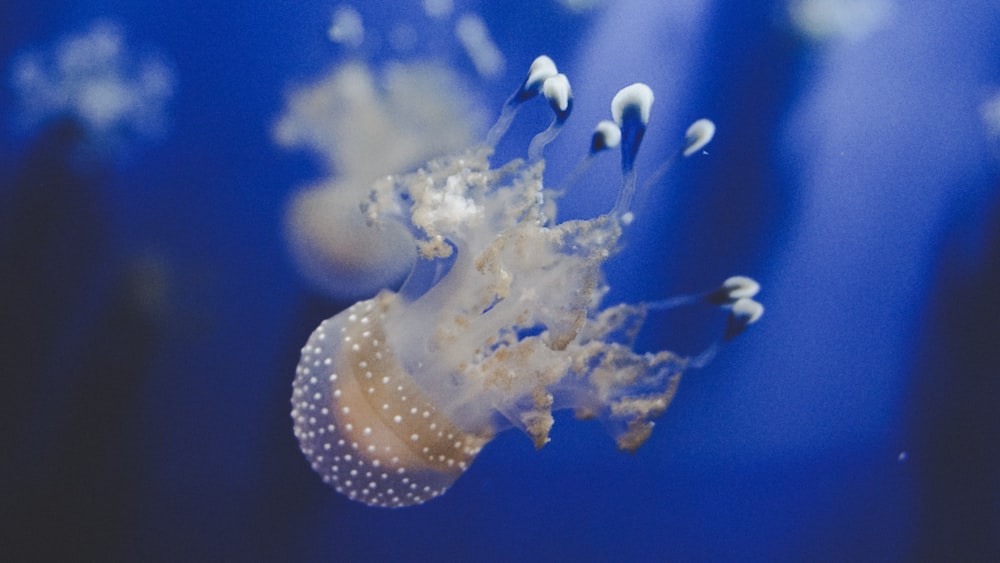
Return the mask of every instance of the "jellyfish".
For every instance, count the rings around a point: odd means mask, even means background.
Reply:
[[[461,78],[448,68],[432,62],[391,63],[378,75],[365,64],[354,62],[342,64],[315,84],[296,89],[289,97],[287,108],[274,126],[274,140],[284,147],[307,147],[322,155],[334,175],[292,194],[286,211],[285,234],[294,262],[303,278],[319,291],[336,299],[356,299],[374,296],[381,288],[398,286],[413,267],[413,241],[408,230],[389,224],[376,227],[368,226],[358,207],[369,191],[371,182],[384,174],[412,168],[430,158],[462,149],[472,141],[479,119],[468,100],[454,93],[468,91]]]
[[[166,59],[158,54],[139,53],[126,42],[124,29],[113,21],[97,20],[85,32],[69,34],[47,49],[29,50],[13,58],[10,81],[16,96],[18,122],[26,130],[31,130],[55,117],[70,116],[81,124],[87,132],[87,145],[104,153],[117,153],[136,141],[157,139],[165,132],[168,120],[167,109],[175,89],[175,75]]]
[[[493,145],[489,143],[431,161],[414,172],[383,177],[374,183],[363,210],[370,225],[399,224],[414,236],[414,269],[398,292],[385,290],[322,322],[302,348],[291,399],[294,432],[306,457],[324,481],[349,498],[373,507],[415,506],[443,494],[468,469],[481,450],[503,429],[518,428],[540,449],[548,442],[555,410],[571,409],[578,418],[602,420],[620,449],[634,453],[652,433],[655,418],[667,410],[685,370],[703,367],[720,347],[758,319],[764,308],[753,299],[760,287],[752,279],[738,275],[703,293],[647,304],[601,305],[609,289],[602,267],[621,247],[622,229],[628,223],[630,194],[618,197],[607,213],[592,218],[557,222],[554,193],[543,185],[544,158],[533,158],[492,166]],[[668,351],[637,352],[633,345],[648,313],[694,303],[730,310],[723,336],[699,355],[685,356]],[[635,189],[633,161],[649,118],[653,92],[645,85],[631,85],[613,100],[613,115],[622,133],[622,192]],[[545,97],[560,121],[567,105],[558,103],[569,87],[545,88],[544,82],[563,75],[553,72],[539,84],[532,71],[512,100],[528,89]]]

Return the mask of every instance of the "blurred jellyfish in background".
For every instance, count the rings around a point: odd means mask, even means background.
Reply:
[[[285,109],[272,130],[279,146],[309,148],[322,157],[330,177],[317,185],[304,188],[292,196],[286,221],[286,237],[300,272],[316,288],[335,300],[369,297],[382,288],[398,285],[413,266],[413,237],[398,225],[388,224],[377,230],[364,222],[359,207],[375,179],[386,174],[405,171],[436,156],[465,148],[479,134],[485,118],[474,104],[476,95],[467,78],[450,69],[440,53],[412,53],[415,28],[397,28],[385,48],[394,54],[376,66],[365,62],[361,53],[366,40],[362,16],[353,8],[344,4],[335,10],[328,37],[355,55],[331,68],[322,78],[292,89]],[[455,38],[466,48],[480,73],[493,76],[502,70],[504,60],[486,36],[481,20],[467,14],[455,26]],[[423,19],[446,30],[440,20],[449,15],[448,6],[428,2]],[[378,39],[369,35],[369,43]]]
[[[603,0],[558,0],[561,5],[567,9],[574,12],[584,12],[600,6]]]
[[[59,40],[49,49],[30,48],[15,54],[6,67],[14,101],[3,115],[4,125],[25,141],[4,171],[0,195],[0,343],[0,449],[5,452],[0,474],[6,512],[4,550],[13,558],[57,559],[81,548],[83,553],[118,553],[118,529],[124,527],[138,495],[137,475],[128,453],[136,406],[168,311],[169,278],[161,256],[151,252],[140,255],[121,241],[114,186],[122,163],[137,145],[162,136],[167,121],[166,106],[173,92],[173,74],[159,56],[136,57],[119,25],[103,20]],[[40,529],[59,530],[60,543],[39,542]]]
[[[991,95],[980,107],[980,111],[983,123],[989,136],[995,140],[1000,140],[1000,90]]]
[[[127,45],[121,27],[109,20],[98,20],[85,31],[69,35],[45,51],[33,49],[17,55],[11,63],[10,83],[18,98],[14,118],[23,130],[33,130],[59,116],[74,116],[85,130],[87,143],[106,150],[120,149],[137,139],[154,138],[163,134],[166,123],[166,106],[174,92],[175,77],[169,66],[161,56],[153,54],[138,55]]]
[[[881,27],[889,25],[895,9],[894,3],[890,0],[789,0],[788,7],[790,22],[794,28],[805,37],[817,41],[837,41],[841,40],[860,41],[875,32]]]

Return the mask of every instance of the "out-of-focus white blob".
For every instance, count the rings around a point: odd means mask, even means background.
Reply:
[[[413,266],[415,243],[408,232],[397,225],[369,226],[360,211],[374,180],[387,174],[403,172],[435,156],[458,150],[472,142],[486,118],[478,113],[461,80],[449,69],[432,63],[390,64],[379,81],[363,63],[344,64],[314,84],[303,87],[290,94],[285,111],[272,131],[276,142],[287,147],[309,147],[323,156],[336,176],[319,187],[311,187],[293,196],[286,217],[286,235],[301,274],[316,287],[333,298],[350,299],[368,297],[399,282]]]
[[[361,15],[354,7],[347,5],[342,5],[337,7],[333,14],[331,24],[328,30],[328,36],[331,41],[352,48],[357,48],[363,43],[365,31]]]
[[[340,66],[314,84],[297,89],[288,98],[285,110],[273,130],[274,139],[282,146],[310,148],[325,156],[338,177],[370,181],[382,175],[406,170],[433,157],[468,145],[486,120],[468,95],[469,89],[457,75],[445,67],[434,63],[390,63],[378,82],[368,67],[358,62]]]
[[[716,126],[711,120],[703,118],[694,122],[686,131],[686,145],[682,155],[688,157],[698,152],[710,143],[714,136],[716,131]]]
[[[423,0],[422,4],[424,11],[428,16],[440,19],[444,19],[451,15],[454,9],[454,5],[453,0]]]
[[[1000,92],[995,92],[991,97],[980,106],[980,115],[988,133],[993,139],[1000,139]]]
[[[734,338],[740,334],[750,325],[758,321],[762,316],[764,312],[764,308],[762,304],[750,298],[740,298],[733,303],[725,334],[724,340],[728,341]]]
[[[584,12],[595,8],[601,4],[603,0],[558,0],[558,3],[565,8],[574,12]]]
[[[760,284],[753,279],[745,276],[732,276],[724,281],[720,287],[713,291],[708,293],[704,298],[707,302],[718,305],[731,306],[737,301],[744,298],[751,298],[757,295],[760,290]]]
[[[25,129],[32,129],[47,120],[60,115],[70,115],[77,119],[87,128],[93,142],[113,147],[135,137],[153,138],[163,133],[167,121],[166,106],[174,91],[175,77],[164,59],[154,55],[135,56],[125,42],[121,28],[112,22],[98,21],[85,32],[68,36],[49,49],[43,51],[31,50],[16,57],[12,62],[11,84],[16,94],[18,109],[17,118]]]
[[[504,71],[506,62],[503,54],[495,44],[484,21],[477,15],[469,13],[462,15],[456,23],[455,32],[456,36],[474,65],[477,71],[482,77],[491,79],[500,76]]]
[[[805,36],[816,41],[825,41],[841,39],[852,41],[860,41],[887,24],[894,17],[895,7],[891,0],[790,0],[788,7],[789,16],[794,27]]]
[[[723,287],[727,290],[729,299],[738,300],[738,299],[754,297],[760,292],[760,284],[753,279],[745,276],[734,276],[726,279],[723,283]]]

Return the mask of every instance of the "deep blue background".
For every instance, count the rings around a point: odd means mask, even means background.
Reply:
[[[861,40],[808,41],[788,25],[782,2],[620,2],[584,15],[567,14],[554,2],[455,2],[482,15],[509,63],[503,77],[478,81],[488,112],[496,113],[535,55],[548,52],[572,79],[577,103],[566,132],[548,149],[550,178],[564,177],[616,89],[638,79],[652,84],[658,97],[638,172],[648,174],[667,159],[688,123],[707,115],[720,127],[708,155],[678,165],[652,193],[641,194],[625,252],[611,265],[612,300],[651,300],[707,287],[733,273],[752,275],[764,284],[765,318],[706,369],[689,377],[648,443],[634,456],[618,453],[600,425],[559,416],[551,443],[538,452],[516,431],[499,435],[446,496],[415,509],[372,510],[336,495],[311,472],[292,437],[288,399],[299,348],[317,323],[343,307],[312,293],[297,275],[282,241],[283,207],[294,189],[325,174],[315,156],[278,150],[269,134],[290,85],[312,80],[347,55],[324,37],[332,6],[325,3],[220,3],[41,2],[0,7],[0,64],[7,81],[12,57],[86,28],[98,16],[120,22],[132,47],[169,58],[178,80],[164,139],[137,139],[126,155],[81,164],[70,156],[88,133],[71,120],[53,121],[27,133],[11,126],[18,102],[11,87],[0,89],[0,181],[0,510],[3,547],[17,559],[172,560],[1000,560],[1000,296],[1000,144],[982,120],[980,106],[1000,91],[1000,11],[989,1],[913,2],[897,8],[890,23]],[[654,319],[641,345],[697,352],[718,330],[699,311]],[[615,166],[600,162],[588,183],[574,188],[563,211],[567,217],[602,213],[614,199]],[[473,69],[444,27],[421,26],[422,50],[472,78]],[[416,2],[362,8],[371,31],[422,18]],[[511,155],[522,153],[544,115],[527,115],[500,148]],[[376,67],[392,55],[384,48],[361,53]],[[137,293],[158,295],[151,309]]]

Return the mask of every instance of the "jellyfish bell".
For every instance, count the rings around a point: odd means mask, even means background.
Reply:
[[[471,464],[481,449],[499,432],[512,427],[523,431],[539,449],[547,444],[555,410],[570,409],[580,418],[598,419],[607,426],[620,449],[633,452],[651,435],[655,418],[667,410],[685,370],[705,365],[719,345],[691,358],[666,351],[639,353],[632,348],[647,314],[664,307],[625,304],[601,306],[608,289],[602,265],[621,248],[622,217],[630,212],[618,200],[608,213],[589,219],[555,222],[554,193],[542,185],[543,160],[516,160],[496,167],[490,163],[494,146],[488,144],[431,161],[413,173],[390,176],[374,183],[363,214],[373,226],[400,225],[412,235],[418,256],[410,277],[399,292],[385,290],[321,323],[304,347],[293,384],[292,411],[295,433],[314,470],[340,493],[371,506],[398,507],[420,504],[445,492]],[[758,319],[762,310],[748,300],[757,291],[749,277],[729,278],[715,293],[727,297],[714,304],[732,309],[725,342]],[[630,165],[640,142],[634,115],[647,121],[651,92],[622,105],[620,125],[633,135],[623,175],[635,172]],[[705,295],[685,301],[706,303]]]
[[[311,460],[313,469],[341,493],[372,506],[397,507],[418,504],[444,493],[470,464],[483,445],[492,437],[491,433],[467,432],[451,421],[408,373],[387,337],[385,322],[386,312],[396,298],[394,293],[384,292],[374,299],[359,303],[320,325],[303,349],[292,400],[296,435],[303,451]]]

